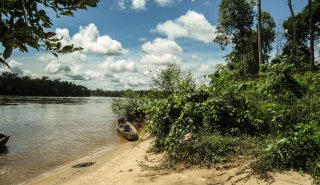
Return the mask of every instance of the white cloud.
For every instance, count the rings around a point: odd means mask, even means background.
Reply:
[[[179,54],[183,52],[183,49],[174,41],[166,39],[157,38],[152,42],[148,41],[142,45],[142,52],[154,54],[163,54],[168,53],[175,54]]]
[[[159,23],[156,27],[155,31],[161,34],[166,35],[169,39],[184,38],[188,38],[206,43],[210,43],[215,36],[215,32],[216,28],[205,18],[203,14],[200,14],[194,11],[189,10],[187,13],[174,20],[169,20],[163,23]]]
[[[191,62],[200,62],[204,60],[202,57],[196,54],[193,54],[190,56]]]
[[[133,88],[140,88],[147,85],[146,81],[140,78],[130,78],[126,79],[124,85],[126,86],[124,87]]]
[[[117,0],[117,5],[120,9],[124,10],[128,8],[126,7],[131,7],[131,9],[138,10],[138,11],[145,10],[147,9],[147,5],[148,1],[150,2],[151,0]],[[171,6],[182,1],[183,0],[154,0],[152,1],[161,7],[164,7]]]
[[[70,37],[68,28],[62,28],[64,29],[58,28],[56,29],[56,33],[58,38],[62,38],[61,43],[64,45],[68,45],[73,44],[78,47],[82,47],[83,48],[83,52],[88,53],[92,53],[111,56],[114,55],[120,55],[125,53],[127,51],[123,48],[121,43],[117,41],[112,39],[110,36],[106,35],[100,36],[98,29],[95,25],[95,24],[92,23],[87,26],[83,28],[81,25],[78,33],[77,33],[72,37]]]
[[[165,6],[169,6],[172,5],[177,2],[180,2],[182,0],[154,0],[157,4],[163,7]]]
[[[113,57],[109,57],[99,66],[103,69],[109,71],[107,72],[118,73],[133,72],[137,72],[137,68],[135,63],[134,61],[130,59],[126,60],[114,60],[114,58]]]
[[[178,64],[182,63],[182,61],[181,57],[176,56],[171,54],[165,54],[161,55],[146,55],[142,57],[141,62],[145,64],[149,64],[164,65],[175,63]]]
[[[140,37],[139,39],[138,37],[138,41],[142,42],[146,42],[148,40],[144,37]]]
[[[61,55],[57,58],[49,54],[44,55],[39,57],[39,60],[44,62],[48,62],[47,66],[45,67],[45,71],[50,75],[61,77],[65,76],[73,80],[91,80],[97,78],[102,75],[98,72],[94,72],[87,69],[85,65],[87,63],[88,59],[87,55],[78,51],[78,52],[69,53]]]
[[[63,71],[62,66],[59,62],[55,61],[50,62],[45,68],[45,71],[49,72],[51,74],[55,74],[61,72],[59,71]]]
[[[145,10],[146,8],[146,1],[148,0],[132,0],[132,9],[139,10]]]
[[[11,69],[10,70],[11,73],[14,73],[20,75],[24,75],[24,71],[22,65],[23,67],[22,63],[20,63],[14,60],[12,60],[7,64],[9,65]]]
[[[126,7],[125,2],[127,1],[123,0],[118,0],[118,5],[120,9],[126,9]]]
[[[8,62],[9,67],[10,65],[10,70],[7,66],[3,65],[0,66],[0,73],[7,72],[13,73],[18,75],[25,76],[32,76],[31,72],[27,70],[26,71],[23,67],[23,64],[14,60],[12,60]]]
[[[180,54],[181,55],[183,51],[183,49],[174,41],[166,39],[157,38],[152,42],[147,42],[142,45],[142,49],[143,55],[141,62],[147,64],[151,64],[162,65],[174,63],[181,63],[182,61]]]

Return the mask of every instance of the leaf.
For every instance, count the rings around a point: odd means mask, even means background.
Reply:
[[[1,58],[0,59],[0,63],[6,66],[10,69],[11,69],[7,62]]]
[[[47,31],[46,36],[50,38],[51,37],[57,36],[56,35],[56,33],[52,32],[48,32]]]
[[[57,58],[58,58],[58,55],[56,53],[52,52],[53,55]]]
[[[60,49],[60,52],[65,53],[72,52],[73,50],[73,45],[70,46],[69,44],[68,46],[64,46],[62,49],[61,51]]]
[[[57,49],[60,49],[61,47],[61,42],[57,42],[57,46],[56,44]]]
[[[74,17],[74,14],[70,11],[64,11],[66,12],[62,12],[59,14],[67,16]]]
[[[77,47],[72,50],[74,51],[80,51],[84,49],[81,47]]]
[[[13,47],[12,46],[8,46],[8,48],[7,46],[3,54],[4,59],[6,59],[10,57],[12,53],[13,49]]]

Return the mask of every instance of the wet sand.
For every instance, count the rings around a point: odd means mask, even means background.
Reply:
[[[155,166],[160,164],[163,156],[160,154],[154,154],[146,152],[150,145],[150,139],[142,142],[127,143],[111,148],[104,150],[71,163],[23,183],[25,185],[87,185],[136,185],[141,184],[164,185],[181,185],[186,184],[191,185],[238,184],[260,184],[295,185],[299,184],[304,185],[313,184],[310,176],[293,172],[280,173],[270,174],[268,183],[257,175],[254,175],[249,167],[249,162],[245,160],[240,159],[234,162],[218,166],[211,169],[189,169],[181,171],[153,170],[149,170],[143,167],[144,165],[151,166]],[[96,162],[91,166],[83,168],[71,168],[71,166],[82,162]]]

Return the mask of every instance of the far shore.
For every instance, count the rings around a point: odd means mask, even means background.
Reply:
[[[312,184],[312,180],[309,175],[301,174],[296,172],[276,173],[269,174],[268,182],[257,175],[255,175],[249,167],[249,161],[240,159],[231,163],[224,164],[211,169],[204,169],[194,168],[181,171],[159,170],[151,170],[142,167],[145,166],[155,166],[160,164],[164,154],[157,154],[147,153],[148,148],[150,147],[151,139],[149,139],[141,142],[127,143],[107,149],[98,152],[59,168],[58,168],[22,183],[24,185],[71,185],[75,184],[80,185],[134,185],[141,184],[164,185],[169,185],[192,184],[196,185],[225,184],[246,184],[250,185],[257,184],[266,184],[295,185],[299,184],[303,185]],[[71,168],[72,165],[77,164],[83,162],[96,162],[92,166],[81,168]]]

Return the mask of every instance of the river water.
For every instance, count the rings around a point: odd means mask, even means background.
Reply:
[[[120,141],[115,130],[114,124],[116,119],[111,110],[111,98],[95,97],[73,98],[41,97],[16,97],[0,96],[0,131],[12,136],[7,144],[7,150],[0,152],[0,185],[6,185],[17,184],[33,177],[79,158],[83,157],[100,149],[117,145]]]

